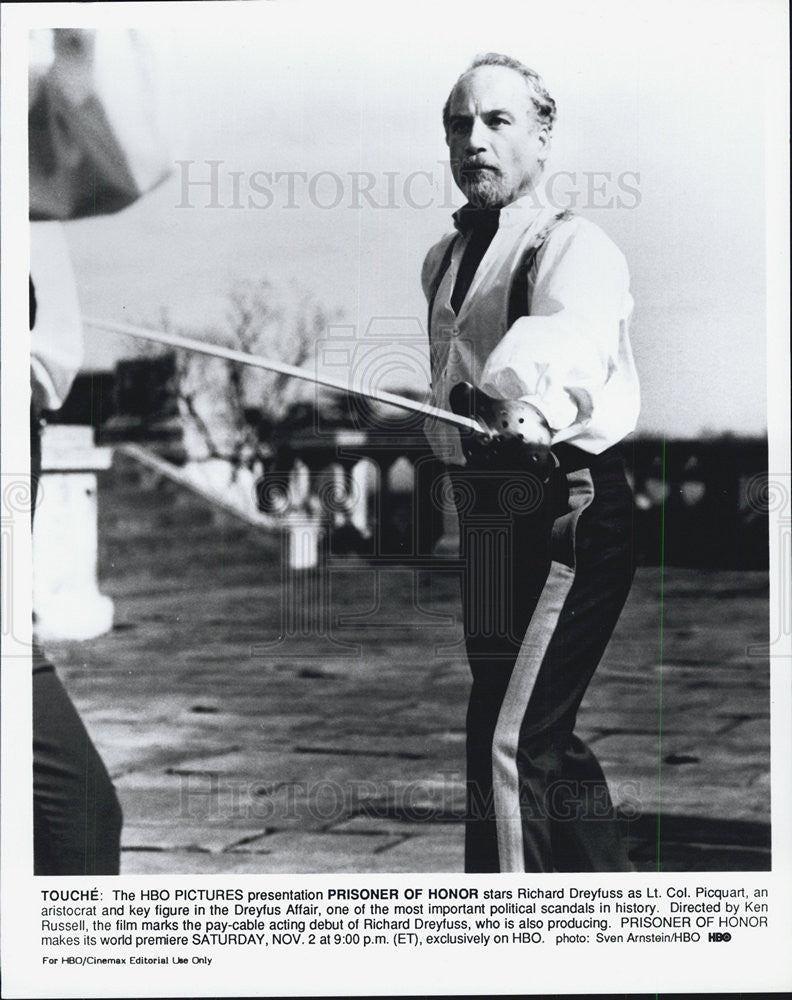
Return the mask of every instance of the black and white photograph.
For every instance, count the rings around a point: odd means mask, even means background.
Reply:
[[[277,0],[245,3],[19,5],[3,19],[5,73],[27,73],[27,114],[4,78],[3,115],[22,124],[3,166],[3,934],[9,941],[10,884],[31,897],[35,955],[66,955],[54,917],[73,909],[83,943],[110,955],[140,954],[134,886],[195,885],[206,902],[276,883],[286,900],[367,900],[367,910],[283,904],[259,942],[220,920],[195,954],[273,958],[285,930],[292,962],[311,964],[311,928],[337,932],[316,944],[368,946],[367,963],[391,944],[434,945],[438,963],[473,945],[489,956],[508,927],[573,967],[577,946],[596,946],[604,968],[634,931],[661,967],[667,928],[691,928],[691,989],[725,989],[716,967],[776,940],[791,917],[777,878],[789,868],[789,660],[790,487],[788,430],[787,27],[783,3],[601,3],[378,6]],[[340,981],[317,986],[306,967],[289,988],[340,995]],[[355,940],[345,912],[366,913],[371,938]],[[90,898],[95,888],[114,908],[41,906]],[[654,992],[682,979],[657,979],[617,979]],[[755,981],[780,989],[782,956]],[[87,972],[61,995],[95,995]],[[510,992],[537,992],[514,966]],[[351,991],[393,993],[392,980]],[[581,988],[574,970],[553,992]]]

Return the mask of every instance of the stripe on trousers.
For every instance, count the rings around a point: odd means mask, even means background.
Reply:
[[[572,551],[573,566],[554,559],[537,605],[520,648],[499,713],[492,745],[492,773],[500,872],[525,872],[517,758],[520,730],[540,670],[574,580],[575,532],[580,515],[594,500],[594,484],[588,468],[567,474],[570,510],[555,522],[553,529],[553,551],[561,544],[561,551]]]

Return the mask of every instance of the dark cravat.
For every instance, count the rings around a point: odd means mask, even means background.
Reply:
[[[498,228],[500,209],[477,209],[468,205],[455,214],[455,224],[462,234],[470,234],[468,244],[465,249],[452,293],[450,303],[453,310],[457,315],[478,268]]]

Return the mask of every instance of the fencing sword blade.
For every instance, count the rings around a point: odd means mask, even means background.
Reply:
[[[350,384],[344,380],[314,373],[302,368],[279,361],[192,338],[125,323],[112,322],[92,317],[83,317],[84,325],[103,332],[140,339],[237,363],[285,375],[344,392],[357,397],[382,403],[429,417],[464,430],[480,433],[486,430],[476,419],[457,414],[431,404],[379,389],[368,389]]]

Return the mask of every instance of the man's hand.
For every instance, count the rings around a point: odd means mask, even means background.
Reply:
[[[550,450],[551,436],[549,428],[541,413],[529,403],[519,400],[496,400],[465,381],[456,385],[450,393],[450,404],[454,412],[477,419],[482,426],[481,433],[461,434],[462,447],[469,465],[476,468],[498,470],[531,471],[545,481],[554,463]]]

